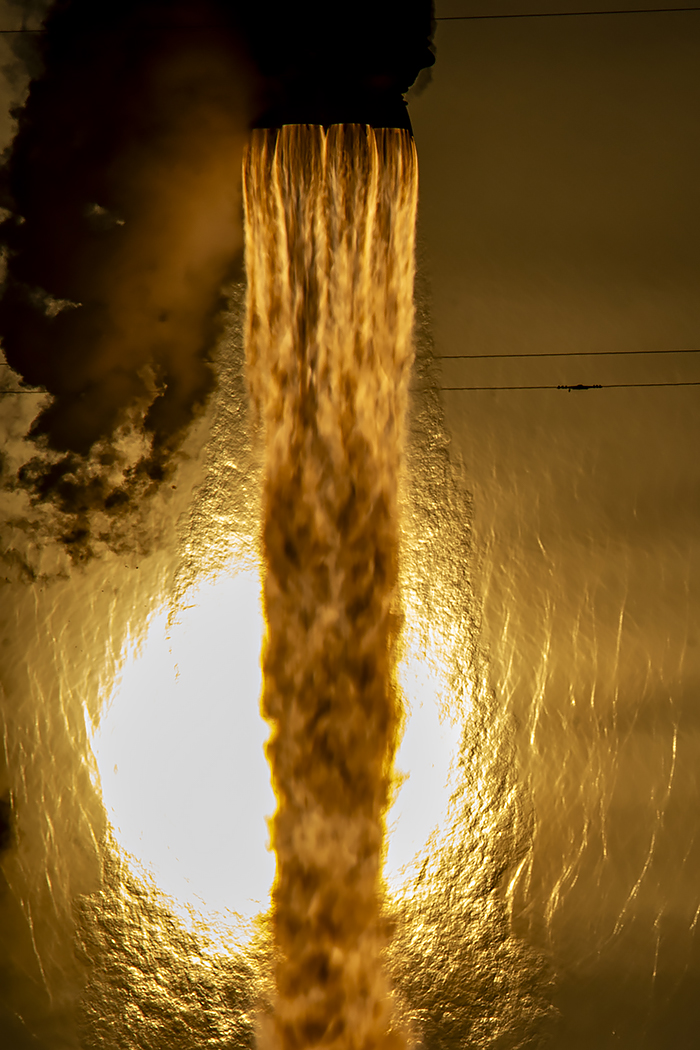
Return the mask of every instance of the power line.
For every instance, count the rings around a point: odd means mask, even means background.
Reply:
[[[679,7],[673,8],[609,10],[566,12],[539,12],[516,14],[494,14],[451,16],[436,16],[436,21],[463,21],[542,18],[574,17],[662,13],[700,12],[700,7]]]
[[[538,390],[583,391],[597,389],[664,388],[671,387],[693,387],[700,386],[700,380],[696,381],[623,383],[583,384],[558,384],[479,386],[442,386],[438,389],[447,392],[476,391],[529,391]],[[12,390],[8,391],[0,391],[0,396],[23,395],[46,395],[46,391]]]
[[[700,7],[677,7],[671,8],[607,10],[564,12],[540,12],[468,15],[436,16],[434,21],[466,21],[541,18],[578,17],[638,14],[700,12]],[[40,33],[44,31],[43,27],[39,28],[28,28],[0,29],[0,34]]]
[[[584,357],[593,356],[627,356],[673,354],[691,354],[700,353],[700,348],[678,348],[671,349],[600,351],[518,353],[510,354],[468,354],[446,355],[434,355],[435,360],[476,360],[552,358]],[[8,368],[11,366],[4,362],[0,362],[0,367]],[[32,391],[16,391],[31,393]]]
[[[525,358],[555,358],[601,356],[635,356],[640,355],[700,353],[700,349],[660,349],[658,350],[611,351],[561,352],[524,353],[520,354],[469,354],[447,355],[435,355],[438,360],[514,359]]]
[[[700,7],[677,7],[671,8],[607,10],[564,12],[540,12],[468,15],[436,16],[435,21],[469,21],[550,18],[565,17],[580,17],[645,14],[696,12],[700,12]],[[21,34],[36,34],[44,32],[44,27],[32,28],[0,29],[0,35]],[[192,28],[207,28],[206,26],[198,25]]]
[[[554,390],[572,392],[603,389],[629,389],[650,388],[695,387],[700,386],[700,381],[660,382],[584,384],[556,384],[481,386],[441,386],[440,390],[446,392],[503,391],[523,391]],[[15,391],[0,391],[0,397],[5,396],[29,394],[41,395],[48,393],[44,391],[13,390]]]
[[[580,391],[595,389],[614,388],[618,389],[625,388],[691,387],[700,385],[700,380],[696,381],[633,383],[576,384],[540,385],[475,386],[444,386],[439,388],[443,391],[485,391],[489,390],[500,391],[553,390]]]

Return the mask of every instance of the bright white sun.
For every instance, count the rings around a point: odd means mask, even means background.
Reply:
[[[119,845],[151,873],[158,887],[176,901],[206,914],[233,911],[248,919],[267,908],[275,869],[274,855],[269,851],[266,818],[273,813],[275,802],[263,748],[270,730],[259,714],[261,682],[260,653],[263,631],[258,573],[241,570],[201,583],[188,597],[174,624],[168,625],[168,609],[154,616],[140,645],[132,645],[126,654],[120,678],[91,742],[100,774],[104,802]],[[400,678],[411,711],[396,765],[408,776],[389,815],[389,845],[385,874],[394,883],[444,817],[449,797],[448,774],[458,743],[458,729],[439,717],[435,677],[411,657],[402,665]]]

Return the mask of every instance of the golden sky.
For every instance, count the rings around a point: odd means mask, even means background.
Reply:
[[[549,945],[564,974],[554,1001],[563,1013],[556,1046],[637,1045],[643,1029],[651,1046],[692,1045],[692,991],[700,963],[692,932],[700,854],[695,838],[700,727],[698,634],[700,550],[697,539],[700,504],[700,386],[566,391],[454,391],[443,394],[455,460],[463,457],[465,486],[473,492],[476,534],[484,562],[479,579],[494,688],[518,715],[522,773],[535,792],[541,886],[582,845],[550,915]],[[700,354],[636,354],[640,351],[700,348],[700,146],[698,141],[700,12],[563,18],[443,21],[438,24],[433,82],[409,103],[421,170],[419,233],[437,356],[613,353],[609,356],[442,361],[443,386],[489,386],[700,381]],[[439,0],[437,16],[662,7],[656,3],[475,2]],[[630,929],[606,941],[623,912]],[[634,1007],[647,996],[656,1004],[642,1015]],[[631,902],[622,884],[641,878]]]

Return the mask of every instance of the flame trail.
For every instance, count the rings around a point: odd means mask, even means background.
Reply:
[[[250,390],[265,429],[265,470],[263,496],[264,600],[267,634],[263,658],[263,713],[273,726],[267,750],[279,805],[270,826],[278,871],[273,893],[273,926],[278,953],[276,1010],[263,1031],[263,1045],[290,1050],[308,1047],[364,1048],[403,1046],[403,1036],[393,1031],[388,988],[379,962],[384,939],[380,918],[384,824],[401,713],[395,678],[399,627],[397,486],[411,352],[417,167],[414,144],[408,132],[353,125],[304,126],[255,132],[244,161],[248,292],[246,346]]]

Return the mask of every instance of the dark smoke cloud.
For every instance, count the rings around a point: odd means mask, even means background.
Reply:
[[[339,10],[326,2],[245,4],[195,0],[63,0],[52,7],[31,53],[25,36],[19,42],[34,77],[2,175],[2,202],[9,215],[0,227],[7,268],[0,314],[0,335],[6,359],[23,383],[51,394],[31,426],[31,451],[17,472],[6,474],[6,485],[21,485],[38,503],[52,502],[62,514],[61,538],[76,555],[90,552],[91,517],[96,510],[116,521],[171,476],[184,435],[201,412],[215,381],[210,357],[221,331],[225,283],[241,271],[240,161],[250,126],[255,124],[357,122],[406,127],[408,120],[402,94],[432,57],[428,46],[433,14],[426,0],[359,1]]]
[[[202,405],[214,382],[208,358],[219,334],[223,282],[231,275],[242,247],[238,169],[251,114],[250,77],[237,36],[201,4],[90,3],[83,0],[54,7],[39,47],[45,73],[32,84],[5,172],[5,204],[11,214],[0,230],[7,255],[7,277],[0,313],[0,331],[7,360],[29,385],[45,388],[54,398],[35,420],[32,433],[39,445],[65,455],[48,457],[40,453],[22,468],[21,479],[41,498],[53,497],[67,513],[84,513],[97,504],[116,510],[149,481],[162,481],[180,436]],[[86,456],[123,426],[129,413],[150,437],[150,449],[115,488],[113,469],[85,471]],[[106,468],[113,468],[116,452],[104,446],[97,457]]]
[[[260,5],[246,14],[246,30],[256,67],[264,78],[259,125],[267,127],[309,123],[315,124],[354,123],[411,129],[403,97],[421,70],[435,63],[431,43],[434,22],[431,0],[362,0],[337,6],[324,0],[311,0],[298,4],[277,0],[265,6],[270,18],[262,17]]]

